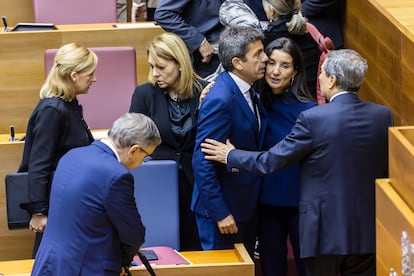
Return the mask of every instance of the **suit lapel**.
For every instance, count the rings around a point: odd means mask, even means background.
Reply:
[[[242,93],[234,81],[227,72],[226,72],[222,74],[222,78],[223,77],[225,82],[230,84],[231,87],[230,87],[236,101],[240,107],[246,118],[248,123],[252,126],[252,130],[253,129],[257,139],[258,142],[259,140],[259,125],[256,117],[246,100]]]

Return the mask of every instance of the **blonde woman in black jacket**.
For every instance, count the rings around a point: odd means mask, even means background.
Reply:
[[[40,100],[31,115],[28,124],[22,161],[18,172],[28,172],[29,180],[29,195],[30,201],[22,205],[32,216],[29,225],[30,230],[36,232],[36,236],[33,254],[34,259],[42,237],[42,233],[46,227],[49,204],[49,198],[51,178],[59,160],[66,152],[75,147],[88,145],[93,141],[93,137],[82,115],[82,109],[77,100],[76,95],[88,93],[89,87],[96,81],[95,72],[98,60],[96,54],[84,47],[74,43],[63,45],[57,52],[54,63],[45,82],[40,91]]]

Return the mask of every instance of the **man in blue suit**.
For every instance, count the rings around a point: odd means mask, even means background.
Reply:
[[[200,107],[199,117],[193,162],[195,181],[192,203],[192,208],[195,212],[202,249],[216,249],[233,248],[235,242],[243,242],[249,253],[253,256],[256,233],[255,215],[260,185],[260,180],[258,176],[250,173],[236,174],[226,172],[225,167],[204,159],[204,155],[201,151],[200,143],[209,137],[222,141],[230,138],[238,147],[248,150],[259,150],[262,142],[267,120],[263,112],[263,106],[255,100],[256,96],[251,96],[249,91],[253,82],[263,77],[266,63],[268,59],[261,40],[263,36],[261,32],[250,27],[230,28],[224,30],[220,37],[219,50],[219,55],[225,71],[218,76],[213,87],[206,96]]]
[[[132,259],[144,241],[145,230],[136,206],[134,195],[134,180],[130,170],[140,165],[145,157],[153,152],[160,142],[160,135],[154,122],[144,115],[135,113],[126,113],[115,121],[108,133],[108,139],[94,142],[88,146],[73,149],[62,157],[54,175],[50,197],[50,203],[47,226],[35,260],[32,275],[115,275],[119,276],[122,268],[126,271]]]
[[[304,258],[307,276],[355,275],[375,275],[375,179],[387,177],[388,157],[388,127],[393,126],[393,117],[389,108],[360,100],[356,93],[361,85],[367,69],[366,60],[353,50],[337,50],[330,52],[322,67],[322,71],[319,77],[323,94],[330,103],[312,108],[302,112],[291,132],[286,138],[265,152],[251,152],[240,150],[232,150],[234,146],[207,139],[202,145],[207,159],[226,163],[229,170],[236,171],[240,170],[263,174],[269,173],[301,160],[300,217],[299,229],[301,258]]]

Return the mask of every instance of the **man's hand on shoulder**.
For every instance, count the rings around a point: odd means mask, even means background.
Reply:
[[[230,151],[236,148],[234,146],[229,140],[229,139],[226,140],[226,144],[220,142],[216,140],[207,138],[201,145],[202,149],[201,150],[205,155],[205,160],[216,161],[225,164],[227,163],[227,157]]]

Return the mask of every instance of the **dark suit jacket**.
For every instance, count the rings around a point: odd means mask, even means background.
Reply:
[[[300,219],[300,250],[302,258],[331,254],[338,255],[375,253],[375,178],[387,177],[388,153],[387,128],[393,124],[392,113],[387,107],[359,100],[356,94],[349,93],[335,97],[331,103],[315,107],[302,112],[291,132],[287,137],[266,152],[252,152],[233,150],[228,154],[228,170],[237,168],[257,173],[268,173],[301,160]]]
[[[54,176],[50,198],[50,207],[47,225],[41,244],[37,253],[32,275],[119,275],[122,265],[129,265],[132,258],[144,241],[145,230],[136,206],[134,195],[134,179],[127,169],[119,163],[113,151],[107,145],[97,140],[92,145],[71,150],[60,161]]]
[[[258,150],[263,142],[263,133],[267,123],[267,119],[264,114],[263,108],[260,104],[260,111],[263,116],[261,120],[261,129],[259,133],[259,126],[256,118],[238,87],[234,81],[227,72],[223,72],[216,80],[214,85],[203,101],[200,110],[195,149],[193,159],[193,165],[195,180],[192,205],[192,209],[199,214],[210,217],[215,221],[221,220],[230,214],[234,216],[236,221],[245,221],[251,219],[255,213],[260,187],[260,181],[259,176],[249,173],[236,174],[227,172],[225,166],[205,160],[200,145],[206,138],[211,138],[224,141],[228,138],[240,148],[248,150]]]
[[[144,84],[136,87],[131,101],[130,112],[142,113],[150,117],[155,123],[159,129],[162,142],[152,155],[152,159],[167,160],[174,160],[178,163],[179,168],[183,170],[189,183],[193,184],[193,172],[191,163],[194,147],[198,110],[200,91],[197,91],[194,87],[194,96],[187,100],[190,106],[191,113],[191,117],[193,124],[192,130],[182,139],[184,140],[179,142],[172,131],[168,107],[168,100],[165,94],[164,90],[149,83]],[[203,82],[204,87],[208,82]]]
[[[189,49],[190,53],[192,53],[197,50],[205,38],[206,39],[211,42],[219,38],[220,33],[225,27],[219,23],[219,7],[224,0],[160,0],[155,11],[155,19],[166,31],[175,33],[183,39]]]
[[[334,43],[335,48],[341,48],[344,46],[343,37],[343,23],[345,15],[345,10],[346,0],[302,0],[302,12],[304,16],[308,18],[311,23],[315,25],[322,34],[331,38]]]
[[[56,169],[58,161],[66,152],[75,147],[84,146],[88,145],[94,141],[93,137],[84,120],[81,107],[76,98],[69,102],[57,97],[41,99],[30,116],[27,128],[23,156],[18,172],[29,172],[28,176],[29,180],[29,197],[31,201],[23,206],[31,213],[37,213],[39,212],[47,214],[49,202],[50,184],[51,173]]]

